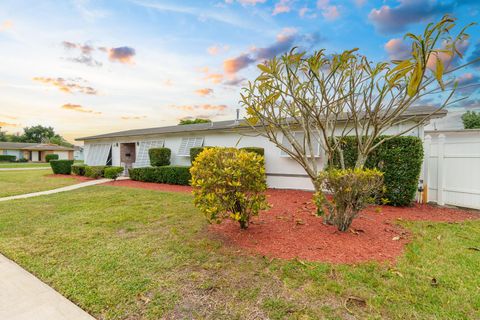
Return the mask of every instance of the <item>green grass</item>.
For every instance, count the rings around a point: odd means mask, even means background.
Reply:
[[[78,183],[77,179],[71,178],[45,177],[53,173],[50,168],[43,170],[7,171],[0,171],[0,197],[10,196],[48,190],[66,186]]]
[[[50,167],[49,163],[26,162],[12,162],[0,162],[0,168],[30,168],[43,167],[50,168]],[[75,161],[75,164],[79,164],[84,162],[83,161]]]
[[[15,206],[0,202],[0,252],[20,264],[96,317],[102,319],[322,319],[480,319],[480,252],[467,249],[480,245],[480,221],[455,224],[417,222],[404,225],[415,233],[415,239],[408,247],[405,254],[395,266],[380,265],[374,263],[355,266],[277,260],[243,254],[235,248],[229,247],[208,233],[203,216],[193,207],[191,195],[104,186],[97,186],[66,193],[15,201]],[[345,302],[351,295],[363,299],[366,303]],[[432,285],[432,278],[437,280],[438,285]]]

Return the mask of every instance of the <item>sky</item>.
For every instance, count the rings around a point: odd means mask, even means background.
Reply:
[[[129,129],[175,125],[180,119],[200,117],[216,120],[233,119],[239,106],[239,94],[243,86],[258,75],[258,63],[296,47],[311,52],[320,48],[334,54],[354,47],[374,61],[401,59],[409,49],[402,37],[407,32],[421,32],[427,23],[438,20],[446,13],[452,14],[462,26],[480,20],[480,1],[394,0],[390,1],[350,0],[341,1],[263,0],[70,0],[1,0],[0,5],[0,127],[10,133],[21,132],[23,127],[40,124],[50,126],[70,141],[78,137]],[[480,68],[477,64],[464,69],[458,77],[460,83],[467,86],[459,94],[469,97],[450,108],[457,110],[480,108],[480,92],[479,88]],[[480,26],[474,26],[469,31],[471,37],[461,48],[466,60],[480,57]],[[425,103],[437,103],[434,97]]]

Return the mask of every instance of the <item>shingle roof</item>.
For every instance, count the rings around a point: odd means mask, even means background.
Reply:
[[[115,132],[93,136],[81,137],[74,140],[80,141],[93,140],[97,139],[136,136],[149,135],[164,134],[186,132],[213,131],[220,130],[231,130],[247,126],[244,120],[226,120],[228,121],[223,121],[186,125],[179,125],[130,130]],[[403,117],[409,117],[416,116],[421,117],[428,116],[434,112],[439,108],[432,106],[420,106],[411,108],[403,114]],[[447,110],[439,110],[431,118],[443,117],[447,114]]]
[[[0,142],[0,149],[19,150],[28,150],[51,151],[70,151],[74,150],[73,148],[65,147],[57,145],[51,144],[26,143],[8,142]]]

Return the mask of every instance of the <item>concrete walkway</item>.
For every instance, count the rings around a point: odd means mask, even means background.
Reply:
[[[94,320],[94,318],[50,287],[12,261],[0,254],[0,319],[17,320]]]
[[[32,193],[12,196],[0,198],[0,202],[18,199],[22,199],[39,196],[52,194],[79,189],[85,187],[91,186],[108,182],[113,181],[109,179],[100,179],[98,180],[94,180],[83,182],[76,184],[68,186],[50,190]]]
[[[0,171],[17,171],[34,170],[42,170],[51,169],[51,167],[26,167],[24,168],[20,167],[16,167],[14,168],[0,168]]]

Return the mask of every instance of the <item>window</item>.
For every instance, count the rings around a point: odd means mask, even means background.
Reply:
[[[202,137],[190,137],[186,138],[182,138],[181,144],[178,153],[179,156],[190,156],[190,149],[194,147],[201,147],[203,146],[204,138]]]
[[[305,136],[304,132],[294,132],[293,135],[298,144],[303,148],[304,144],[305,144],[306,153],[310,155],[310,150],[308,145],[306,141],[305,140]],[[314,153],[314,157],[319,157],[320,155],[320,150],[319,139],[315,136],[311,137],[311,141]],[[282,141],[282,145],[289,149],[293,151],[294,149],[292,145],[288,140],[284,134]],[[281,150],[281,156],[284,157],[289,157],[289,156],[285,151]]]
[[[95,166],[96,165],[106,165],[109,159],[109,154],[111,158],[111,144],[88,144],[86,149],[86,164]]]
[[[160,148],[164,146],[164,140],[151,140],[149,141],[141,141],[139,144],[138,151],[138,155],[136,159],[135,166],[136,167],[146,167],[150,166],[149,150],[152,148]]]

